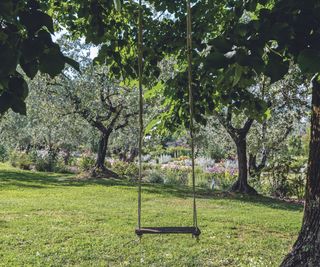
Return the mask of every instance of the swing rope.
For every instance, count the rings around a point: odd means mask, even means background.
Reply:
[[[139,86],[139,153],[138,157],[139,163],[139,173],[138,200],[138,228],[141,229],[141,200],[142,168],[142,155],[143,137],[144,133],[143,112],[143,89],[142,85],[143,81],[142,82],[143,60],[143,38],[142,11],[142,0],[139,0],[139,10],[138,29],[139,27],[138,34],[138,64]]]
[[[190,121],[189,130],[191,146],[192,168],[193,208],[193,227],[155,227],[141,228],[141,208],[142,200],[141,196],[142,190],[142,152],[144,132],[143,113],[143,106],[144,102],[143,95],[143,27],[142,0],[139,0],[138,37],[138,64],[139,86],[139,152],[138,156],[139,164],[138,193],[138,227],[136,230],[136,234],[141,237],[144,234],[171,234],[169,233],[182,234],[191,233],[194,237],[198,237],[201,233],[198,227],[197,216],[196,199],[195,176],[195,156],[194,133],[194,103],[192,83],[192,30],[191,7],[190,0],[187,0],[187,49],[188,71],[188,81],[189,103]]]
[[[193,197],[193,225],[196,229],[197,227],[197,218],[196,199],[195,176],[195,156],[194,133],[194,104],[192,84],[192,28],[191,7],[190,0],[187,0],[187,43],[188,65],[188,79],[189,99],[190,121],[190,129],[189,127],[190,135],[191,146],[192,168],[192,177]]]

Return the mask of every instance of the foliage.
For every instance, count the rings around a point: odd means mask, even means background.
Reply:
[[[120,161],[114,161],[112,165],[112,170],[116,173],[121,177],[126,177],[131,179],[135,179],[138,177],[139,173],[139,169],[136,163],[131,163]]]
[[[65,111],[55,104],[55,97],[49,89],[49,83],[52,81],[46,76],[37,75],[32,81],[29,81],[29,86],[31,89],[29,96],[26,100],[28,116],[21,116],[12,112],[7,113],[0,122],[0,136],[3,143],[10,149],[17,149],[25,150],[31,147],[44,150],[59,150],[67,148],[72,150],[82,146],[91,146],[92,132],[85,127],[85,123],[74,116],[65,116]]]
[[[226,135],[225,128],[220,124],[215,116],[207,116],[207,125],[201,125],[198,133],[196,137],[196,143],[198,148],[198,152],[201,156],[208,157],[217,161],[219,161],[235,155],[236,153],[232,140],[229,135]]]
[[[5,162],[7,161],[9,156],[8,153],[7,149],[4,145],[0,145],[0,162]]]
[[[272,169],[271,184],[271,195],[282,198],[289,196],[289,180],[288,180],[290,169],[290,157],[289,159],[282,155],[281,157],[277,157],[275,161],[274,162],[270,164]]]
[[[164,173],[158,170],[151,170],[147,172],[146,176],[146,180],[151,183],[159,184],[163,184],[164,182]]]
[[[93,169],[93,168],[95,164],[95,160],[93,156],[89,154],[82,154],[80,158],[78,158],[77,163],[77,164],[81,171],[87,172]]]
[[[10,162],[13,167],[16,167],[25,170],[30,170],[31,168],[32,162],[33,164],[31,156],[24,151],[13,151],[10,153],[9,160]]]
[[[217,177],[212,173],[208,173],[210,172],[205,171],[204,172],[202,168],[197,167],[195,170],[196,180],[196,186],[204,188],[210,188],[213,177],[215,180],[216,184],[220,182],[216,179]],[[190,172],[189,174],[189,184],[191,184],[192,180],[192,176]],[[224,188],[219,188],[222,189],[226,189]]]
[[[164,184],[171,185],[188,185],[189,183],[189,178],[188,171],[179,170],[167,169],[164,173]]]
[[[273,154],[269,164],[264,175],[268,180],[269,178],[269,183],[266,187],[267,193],[280,197],[291,197],[301,199],[304,197],[305,186],[307,166],[307,159],[308,155],[304,152],[302,140],[305,138],[302,136],[292,136],[287,144],[279,148],[277,152]]]
[[[165,154],[161,154],[157,159],[157,162],[160,164],[165,164],[169,163],[172,159],[172,156],[170,155]]]
[[[52,162],[49,162],[52,160],[48,158],[50,157],[42,157],[36,156],[34,162],[34,163],[35,170],[42,172],[52,172],[53,170]]]
[[[33,150],[26,152],[27,151],[12,150],[9,157],[9,161],[12,166],[19,168],[23,170],[31,170],[31,169],[42,172],[70,173],[69,168],[65,164],[63,160],[56,152],[42,151]]]
[[[75,69],[79,69],[78,63],[71,59],[63,55],[58,45],[52,41],[51,34],[54,34],[54,27],[52,17],[48,15],[38,1],[31,1],[17,0],[19,1],[3,0],[0,5],[0,17],[1,21],[0,30],[0,61],[6,64],[1,64],[0,71],[0,114],[4,113],[10,108],[15,112],[22,114],[26,114],[26,107],[25,100],[29,91],[25,76],[33,79],[38,71],[49,74],[52,78],[63,71],[66,63],[72,65]],[[20,69],[24,71],[24,75],[20,74]]]
[[[176,158],[181,157],[185,157],[190,156],[191,153],[190,148],[182,146],[173,146],[166,148],[167,153],[168,153],[174,157]]]

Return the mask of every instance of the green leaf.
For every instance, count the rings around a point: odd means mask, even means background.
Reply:
[[[20,66],[21,66],[23,70],[29,78],[33,79],[37,73],[39,69],[39,62],[36,60],[26,63],[25,60],[24,61],[22,57],[20,60]]]
[[[208,42],[208,44],[213,46],[214,47],[216,51],[218,51],[222,53],[224,53],[228,52],[232,50],[232,45],[229,41],[224,38],[220,37],[218,37]]]
[[[5,17],[6,18],[11,19],[12,17],[12,13],[14,8],[14,4],[12,0],[1,0],[0,3],[0,12],[1,16]]]
[[[264,115],[267,120],[271,118],[272,114],[271,116],[271,109],[269,108],[265,111]]]
[[[235,31],[239,36],[244,37],[245,37],[248,32],[247,24],[242,23],[238,23],[235,27]]]
[[[305,49],[299,54],[298,59],[298,63],[300,68],[302,72],[307,73],[316,73],[320,72],[320,52],[319,50],[311,49]]]
[[[27,38],[29,39],[25,39],[22,44],[22,50],[24,64],[32,61],[39,57],[43,51],[43,43],[41,39],[39,38]]]
[[[0,54],[0,63],[1,61],[0,68],[0,76],[6,76],[14,72],[15,72],[18,62],[18,52],[6,45],[1,45]]]
[[[26,115],[26,105],[24,101],[26,98],[28,94],[28,86],[22,76],[16,73],[16,75],[10,78],[8,83],[8,87],[6,91],[4,91],[0,97],[0,114],[1,114],[5,113],[10,107],[14,112],[24,115]]]
[[[240,65],[236,64],[235,65],[235,73],[232,86],[234,87],[235,86],[238,84],[242,76],[243,70],[243,69]]]
[[[26,115],[27,113],[26,103],[22,100],[18,98],[14,98],[12,102],[12,104],[11,108],[13,111],[22,115]]]
[[[71,66],[72,67],[79,72],[80,72],[80,66],[79,62],[76,61],[71,58],[67,57],[64,57],[65,62]]]
[[[229,62],[228,58],[226,57],[222,54],[217,52],[212,52],[214,53],[209,54],[206,59],[206,66],[211,68],[216,69],[224,68],[228,66]]]
[[[273,53],[272,52],[269,56],[269,60],[265,70],[266,74],[266,75],[270,77],[272,82],[275,82],[283,78],[284,75],[287,74],[287,73],[289,69],[289,62],[287,62],[283,61],[283,59],[280,55]]]
[[[23,78],[23,77],[19,75],[11,78],[10,78],[9,82],[8,87],[10,94],[12,94],[14,98],[18,98],[22,100],[25,100],[28,95],[29,91],[28,86],[26,82]]]
[[[161,120],[159,118],[155,118],[157,119],[154,119],[149,123],[145,129],[145,134],[148,134],[152,132],[157,126],[161,124]]]
[[[20,16],[22,24],[24,24],[28,30],[29,31],[33,33],[37,32],[39,30],[44,27],[48,29],[51,34],[54,34],[54,30],[53,21],[51,17],[45,13],[37,10],[36,11],[28,12],[22,12]]]
[[[11,106],[11,99],[10,94],[7,93],[9,92],[5,92],[0,95],[0,114],[4,114]]]
[[[266,5],[268,2],[268,0],[259,0],[258,2],[262,5]]]
[[[121,11],[121,1],[119,0],[114,0],[114,4],[117,11]]]
[[[1,77],[0,80],[0,94],[1,94],[8,89],[9,83],[9,77]]]
[[[40,64],[39,68],[42,73],[46,73],[50,75],[52,77],[54,77],[61,73],[65,66],[65,58],[63,54],[61,52],[59,46],[56,45],[49,50],[40,57]]]

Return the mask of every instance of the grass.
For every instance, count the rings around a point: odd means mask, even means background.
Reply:
[[[137,192],[135,185],[126,181],[104,180],[78,181],[69,175],[50,174],[21,171],[2,164],[0,168],[0,266],[278,266],[284,256],[288,252],[298,233],[302,216],[302,207],[264,197],[245,197],[199,192],[198,207],[199,224],[202,231],[201,239],[198,243],[188,235],[152,236],[144,236],[140,244],[134,234],[136,224]],[[143,189],[143,222],[149,226],[171,226],[192,224],[192,199],[187,188],[145,185]]]

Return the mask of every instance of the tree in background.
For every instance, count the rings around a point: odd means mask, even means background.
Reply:
[[[266,88],[263,93],[262,99],[269,104],[270,117],[261,123],[254,123],[248,137],[249,157],[249,173],[251,178],[256,181],[259,181],[262,172],[268,163],[268,159],[271,154],[275,153],[282,144],[286,142],[288,137],[293,133],[305,128],[300,125],[305,125],[304,121],[306,121],[308,109],[310,108],[310,103],[307,81],[304,80],[300,70],[295,66],[290,69],[288,74],[281,80],[273,84],[265,84]]]
[[[223,159],[230,158],[234,158],[236,154],[234,147],[233,142],[230,136],[226,132],[222,125],[219,122],[215,116],[211,116],[208,120],[208,123],[205,125],[200,125],[200,128],[196,137],[196,142],[200,155],[219,161]]]
[[[96,163],[92,174],[99,175],[106,175],[110,177],[117,177],[117,175],[105,167],[105,161],[109,146],[109,140],[111,135],[116,133],[127,126],[137,113],[135,104],[136,98],[135,90],[124,86],[120,86],[110,81],[107,74],[107,69],[95,67],[87,70],[81,77],[70,79],[61,78],[63,79],[51,87],[52,93],[55,94],[56,102],[66,114],[78,116],[84,120],[92,127],[99,131],[100,135]]]
[[[58,152],[64,152],[65,156],[64,160],[68,165],[68,158],[71,152],[76,150],[85,144],[88,144],[90,135],[86,132],[85,123],[74,116],[64,116],[59,108],[53,101],[54,96],[48,93],[48,87],[49,77],[42,75],[38,75],[31,81],[29,81],[30,95],[26,100],[26,105],[28,116],[22,116],[11,111],[4,115],[3,119],[0,124],[0,136],[3,144],[8,151],[18,150],[19,151],[26,151],[27,153],[41,151],[48,153],[48,166],[47,171],[52,171]]]

